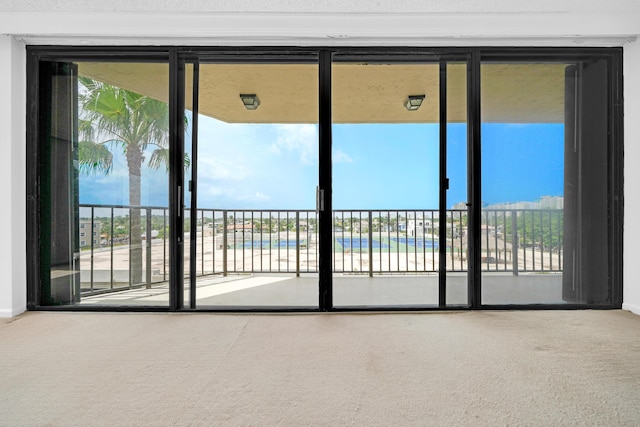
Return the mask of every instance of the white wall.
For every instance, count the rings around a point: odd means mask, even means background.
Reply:
[[[632,267],[640,260],[640,247],[632,243],[640,241],[640,223],[634,216],[640,209],[640,167],[640,85],[640,42],[629,43],[640,33],[640,2],[636,0],[463,0],[406,0],[372,1],[316,0],[312,2],[284,0],[113,0],[106,2],[99,0],[4,0],[0,5],[0,33],[14,35],[16,40],[37,44],[103,45],[108,44],[246,45],[399,45],[446,46],[625,46],[625,237],[624,308],[640,313],[640,279]],[[2,244],[0,258],[0,316],[11,316],[25,309],[25,175],[24,160],[25,108],[24,51],[20,43],[0,35],[0,122],[0,199],[13,201],[10,208],[0,210],[0,223],[11,246]]]
[[[0,35],[0,109],[0,198],[3,202],[0,212],[0,221],[4,244],[0,245],[0,317],[12,317],[26,310],[26,241],[25,200],[26,191],[25,144],[26,86],[24,45],[7,36]]]
[[[106,42],[112,44],[219,44],[324,45],[329,44],[363,45],[375,44],[426,45],[498,44],[521,45],[574,44],[574,38],[583,45],[610,44],[609,38],[638,34],[640,2],[636,0],[467,0],[325,0],[303,1],[281,0],[111,0],[107,2],[100,0],[3,0],[0,4],[0,33],[16,35],[40,43],[99,44]]]

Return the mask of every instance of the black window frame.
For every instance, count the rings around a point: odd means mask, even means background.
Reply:
[[[468,110],[468,201],[470,232],[468,238],[469,259],[468,276],[469,303],[466,309],[618,309],[622,307],[624,178],[623,171],[623,105],[622,48],[522,47],[368,47],[255,47],[121,46],[27,46],[27,133],[26,137],[27,195],[27,309],[32,310],[132,311],[183,311],[183,279],[172,275],[169,307],[100,306],[90,307],[80,305],[50,306],[42,305],[40,299],[40,258],[41,250],[40,227],[42,191],[38,166],[40,153],[39,142],[41,130],[38,118],[40,105],[39,62],[45,61],[166,62],[170,70],[169,81],[171,128],[170,135],[184,151],[183,134],[178,112],[184,100],[184,64],[194,58],[238,59],[253,56],[269,60],[271,56],[291,55],[305,57],[314,53],[320,58],[319,125],[322,130],[323,119],[325,124],[324,136],[320,135],[321,156],[330,170],[331,77],[330,68],[334,56],[345,59],[351,56],[373,55],[379,58],[386,56],[410,60],[414,56],[432,55],[439,58],[468,58],[467,94]],[[485,61],[556,62],[592,59],[596,57],[606,59],[608,65],[607,216],[607,234],[610,249],[607,262],[609,286],[611,300],[605,304],[482,305],[481,300],[482,279],[480,270],[481,156],[480,65]],[[318,310],[292,310],[284,308],[217,309],[204,311],[374,311],[451,310],[450,306],[429,308],[419,307],[350,308],[338,309],[332,306],[332,290],[330,266],[320,277],[320,305]],[[177,219],[177,195],[170,193],[170,216],[174,239],[182,230]],[[171,161],[173,168],[170,174],[171,189],[184,187],[176,167],[182,159],[175,151]],[[184,250],[180,258],[173,251],[170,271],[183,272]],[[324,169],[320,176],[329,177],[329,189],[331,172]]]

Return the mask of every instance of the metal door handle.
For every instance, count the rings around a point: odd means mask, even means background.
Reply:
[[[316,190],[316,212],[320,212],[324,211],[324,190],[319,188],[317,185]]]

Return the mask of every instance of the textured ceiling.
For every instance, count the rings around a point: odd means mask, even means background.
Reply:
[[[318,119],[318,68],[316,64],[201,64],[200,70],[199,110],[201,114],[232,123],[315,123]],[[332,115],[334,123],[437,123],[439,119],[439,64],[395,64],[335,63],[332,68]],[[562,122],[564,118],[564,64],[484,64],[482,68],[482,117],[484,122],[529,123]],[[168,101],[168,66],[163,64],[100,63],[80,63],[79,74],[150,96],[164,101]],[[466,64],[449,64],[447,78],[448,122],[466,122]],[[256,93],[261,103],[257,110],[249,111],[244,108],[239,97],[239,93]],[[417,111],[408,111],[403,107],[407,95],[427,95],[423,106]],[[191,90],[191,72],[187,66],[187,93]],[[188,95],[185,106],[191,110],[192,104]]]

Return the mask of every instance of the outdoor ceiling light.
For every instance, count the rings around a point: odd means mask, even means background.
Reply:
[[[409,95],[405,102],[405,107],[410,111],[414,111],[419,109],[425,97],[425,95]]]
[[[260,104],[260,103],[259,99],[256,94],[240,94],[240,97],[244,106],[247,110],[256,110]]]

